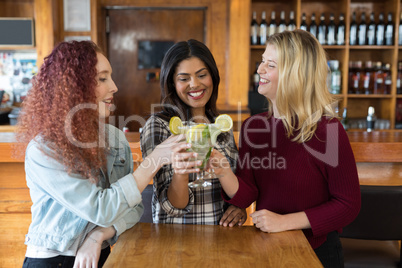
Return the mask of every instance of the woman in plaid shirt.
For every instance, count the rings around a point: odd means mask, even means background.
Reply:
[[[216,103],[220,79],[219,72],[212,54],[204,44],[194,39],[177,43],[167,52],[162,63],[160,80],[162,97],[161,105],[162,111],[152,115],[147,121],[141,134],[141,150],[144,158],[150,154],[156,147],[170,136],[169,121],[172,116],[178,116],[182,119],[191,120],[197,123],[209,123],[214,122],[217,115]],[[180,160],[174,160],[173,164],[163,166],[157,173],[153,181],[152,214],[154,223],[210,224],[219,224],[226,226],[242,225],[247,217],[245,210],[230,205],[224,202],[221,195],[221,186],[218,179],[211,179],[212,185],[204,188],[189,188],[187,184],[195,179],[195,174],[181,174],[188,171]],[[215,148],[226,157],[234,172],[238,153],[232,131],[220,135]],[[173,153],[177,156],[183,156],[184,149]]]

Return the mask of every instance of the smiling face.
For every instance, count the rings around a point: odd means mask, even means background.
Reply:
[[[117,88],[114,82],[111,77],[112,69],[109,62],[103,54],[97,52],[97,57],[98,61],[96,66],[97,72],[96,80],[97,84],[95,91],[96,97],[96,101],[98,105],[98,109],[100,118],[106,118],[110,115],[110,111],[112,106],[113,94],[117,92]]]
[[[178,65],[174,74],[174,82],[177,94],[182,101],[192,108],[192,112],[193,116],[205,116],[205,105],[209,100],[212,94],[213,90],[213,81],[211,75],[203,61],[196,57],[191,57],[191,58],[181,61]]]
[[[278,87],[278,79],[279,75],[278,66],[278,57],[276,49],[273,45],[268,45],[265,51],[262,56],[262,61],[257,71],[260,76],[260,80],[258,90],[259,93],[269,99],[273,102],[275,102],[276,94]]]

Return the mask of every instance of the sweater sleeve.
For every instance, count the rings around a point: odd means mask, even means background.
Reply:
[[[222,193],[224,200],[229,203],[241,208],[247,208],[257,199],[258,195],[258,191],[255,180],[253,171],[251,167],[250,163],[252,156],[251,145],[250,147],[251,142],[247,134],[249,130],[245,127],[249,124],[247,119],[242,125],[240,134],[239,139],[239,156],[237,161],[236,170],[236,176],[239,182],[239,188],[235,195],[230,199],[223,191]]]
[[[327,135],[326,156],[330,153],[329,158],[323,157],[320,164],[324,166],[322,168],[326,175],[330,197],[328,201],[318,206],[305,210],[305,212],[310,222],[312,231],[315,236],[323,235],[335,230],[339,230],[353,221],[360,211],[361,202],[360,195],[360,189],[357,169],[353,153],[346,133],[342,126],[338,120],[333,120],[327,126]]]

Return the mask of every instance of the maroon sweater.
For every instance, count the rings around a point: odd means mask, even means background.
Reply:
[[[328,233],[336,230],[340,232],[343,227],[352,222],[359,212],[361,203],[359,182],[355,160],[347,135],[339,121],[335,119],[322,118],[312,139],[302,144],[293,142],[287,137],[285,129],[281,120],[267,117],[267,112],[249,118],[243,123],[240,135],[239,146],[239,159],[237,165],[237,175],[239,182],[239,189],[231,200],[224,194],[225,201],[239,207],[246,208],[256,200],[256,210],[266,209],[279,214],[284,214],[305,211],[312,228],[303,231],[311,245],[315,249],[325,242]]]

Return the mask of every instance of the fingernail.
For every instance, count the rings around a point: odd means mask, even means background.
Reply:
[[[188,148],[192,147],[191,146],[191,144],[189,143],[185,146]]]
[[[195,164],[200,165],[202,164],[202,161],[196,161],[198,162]]]
[[[197,157],[197,153],[193,153],[193,157]]]

